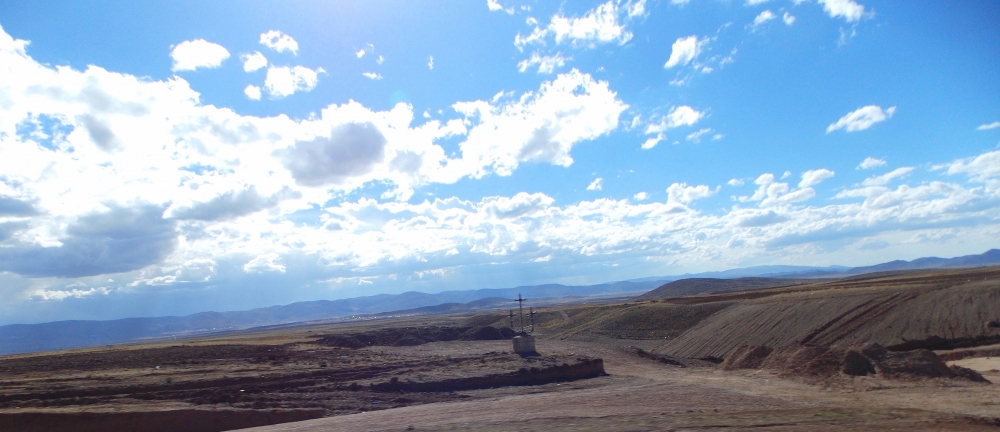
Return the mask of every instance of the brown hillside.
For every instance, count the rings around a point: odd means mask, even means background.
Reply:
[[[798,285],[816,282],[809,280],[751,277],[731,279],[699,278],[682,279],[665,284],[636,298],[636,300],[651,300],[707,293],[715,293],[747,290]]]
[[[681,357],[723,357],[741,345],[780,346],[801,343],[821,345],[875,343],[891,347],[934,337],[950,340],[966,338],[985,340],[1000,339],[1000,330],[995,323],[1000,317],[1000,267],[985,267],[970,270],[932,271],[819,283],[791,288],[781,288],[756,291],[754,297],[745,299],[708,317],[677,338],[660,347],[658,351]],[[721,300],[734,300],[733,295],[689,297],[703,303]]]

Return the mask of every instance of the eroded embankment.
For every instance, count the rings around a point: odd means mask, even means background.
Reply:
[[[938,378],[962,380],[984,383],[990,382],[973,370],[954,365],[949,367],[940,357],[931,351],[922,349],[904,352],[892,352],[877,344],[870,343],[848,347],[828,347],[812,345],[791,345],[777,348],[745,345],[733,350],[720,365],[723,370],[753,369],[773,370],[783,376],[803,378],[812,381],[830,381],[842,377],[876,376],[887,379],[919,379]]]
[[[849,345],[871,342],[893,347],[911,341],[926,340],[933,336],[951,340],[969,339],[991,341],[1000,336],[1000,328],[990,324],[1000,318],[1000,269],[988,268],[983,270],[946,275],[852,281],[827,285],[817,289],[789,292],[758,299],[743,301],[710,316],[657,350],[674,356],[694,358],[713,357],[722,358],[740,345],[783,346],[792,344]]]
[[[0,412],[0,430],[7,432],[39,432],[62,431],[87,432],[214,432],[277,424],[319,418],[323,416],[325,410],[319,409],[250,410],[232,409],[208,410],[194,409],[180,409],[174,410],[127,412],[47,412],[42,411]]]
[[[387,382],[372,384],[370,388],[376,391],[431,392],[469,390],[515,386],[539,385],[557,382],[562,382],[599,377],[605,375],[602,359],[594,359],[580,358],[574,363],[563,363],[555,366],[522,368],[515,372],[423,382],[401,381],[395,378]]]

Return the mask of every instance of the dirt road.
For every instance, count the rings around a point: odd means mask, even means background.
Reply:
[[[860,379],[855,388],[829,389],[783,379],[767,373],[724,372],[715,368],[678,368],[628,354],[611,344],[545,340],[544,349],[553,352],[582,352],[605,359],[605,369],[611,376],[581,382],[543,386],[514,394],[469,401],[435,403],[250,429],[257,432],[312,432],[338,430],[394,431],[401,430],[697,430],[703,429],[818,430],[997,430],[985,419],[1000,417],[1000,392],[993,385],[934,382],[890,384]],[[469,349],[427,345],[424,349]]]

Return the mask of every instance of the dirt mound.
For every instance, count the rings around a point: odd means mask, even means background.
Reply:
[[[655,361],[664,364],[683,368],[696,367],[715,367],[721,360],[718,362],[713,361],[713,359],[695,359],[679,358],[659,353],[651,352],[645,350],[634,346],[629,346],[622,349],[625,352],[639,357]]]
[[[772,353],[773,349],[765,346],[742,346],[733,351],[730,355],[726,357],[720,367],[724,370],[747,369],[754,369],[759,368],[765,359]]]
[[[1000,316],[1000,269],[992,267],[977,269],[901,275],[882,278],[828,282],[787,289],[765,298],[742,300],[706,318],[662,347],[661,351],[677,357],[696,358],[709,356],[724,357],[740,345],[777,346],[804,344],[828,346],[840,345],[845,346],[872,342],[903,351],[919,348],[930,349],[951,349],[1000,342],[1000,327],[988,325]],[[727,296],[717,296],[719,301],[728,300]]]
[[[326,346],[356,349],[368,346],[415,346],[433,342],[464,340],[498,340],[509,339],[515,335],[514,331],[506,327],[498,328],[490,326],[474,327],[449,327],[429,326],[422,327],[388,328],[353,334],[338,334],[318,336],[315,343]]]
[[[386,382],[374,383],[370,386],[371,391],[392,392],[452,392],[460,390],[468,390],[517,386],[538,385],[556,382],[564,382],[597,377],[606,375],[602,359],[577,358],[572,364],[565,362],[561,364],[541,367],[521,368],[514,372],[431,381],[416,382],[412,381],[402,381],[395,377]]]
[[[742,346],[736,349],[726,357],[722,365],[723,370],[754,369],[773,370],[784,376],[792,376],[822,381],[841,376],[857,376],[876,375],[882,378],[895,379],[916,379],[937,378],[960,379],[978,382],[990,382],[974,371],[956,366],[950,368],[933,351],[917,350],[906,352],[892,352],[877,344],[866,344],[852,347],[828,347],[813,345],[791,345],[775,348],[763,346]]]

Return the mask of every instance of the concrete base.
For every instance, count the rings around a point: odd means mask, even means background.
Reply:
[[[531,335],[521,335],[512,338],[513,346],[514,353],[524,356],[531,355],[536,355],[538,354],[535,347],[535,337]]]

